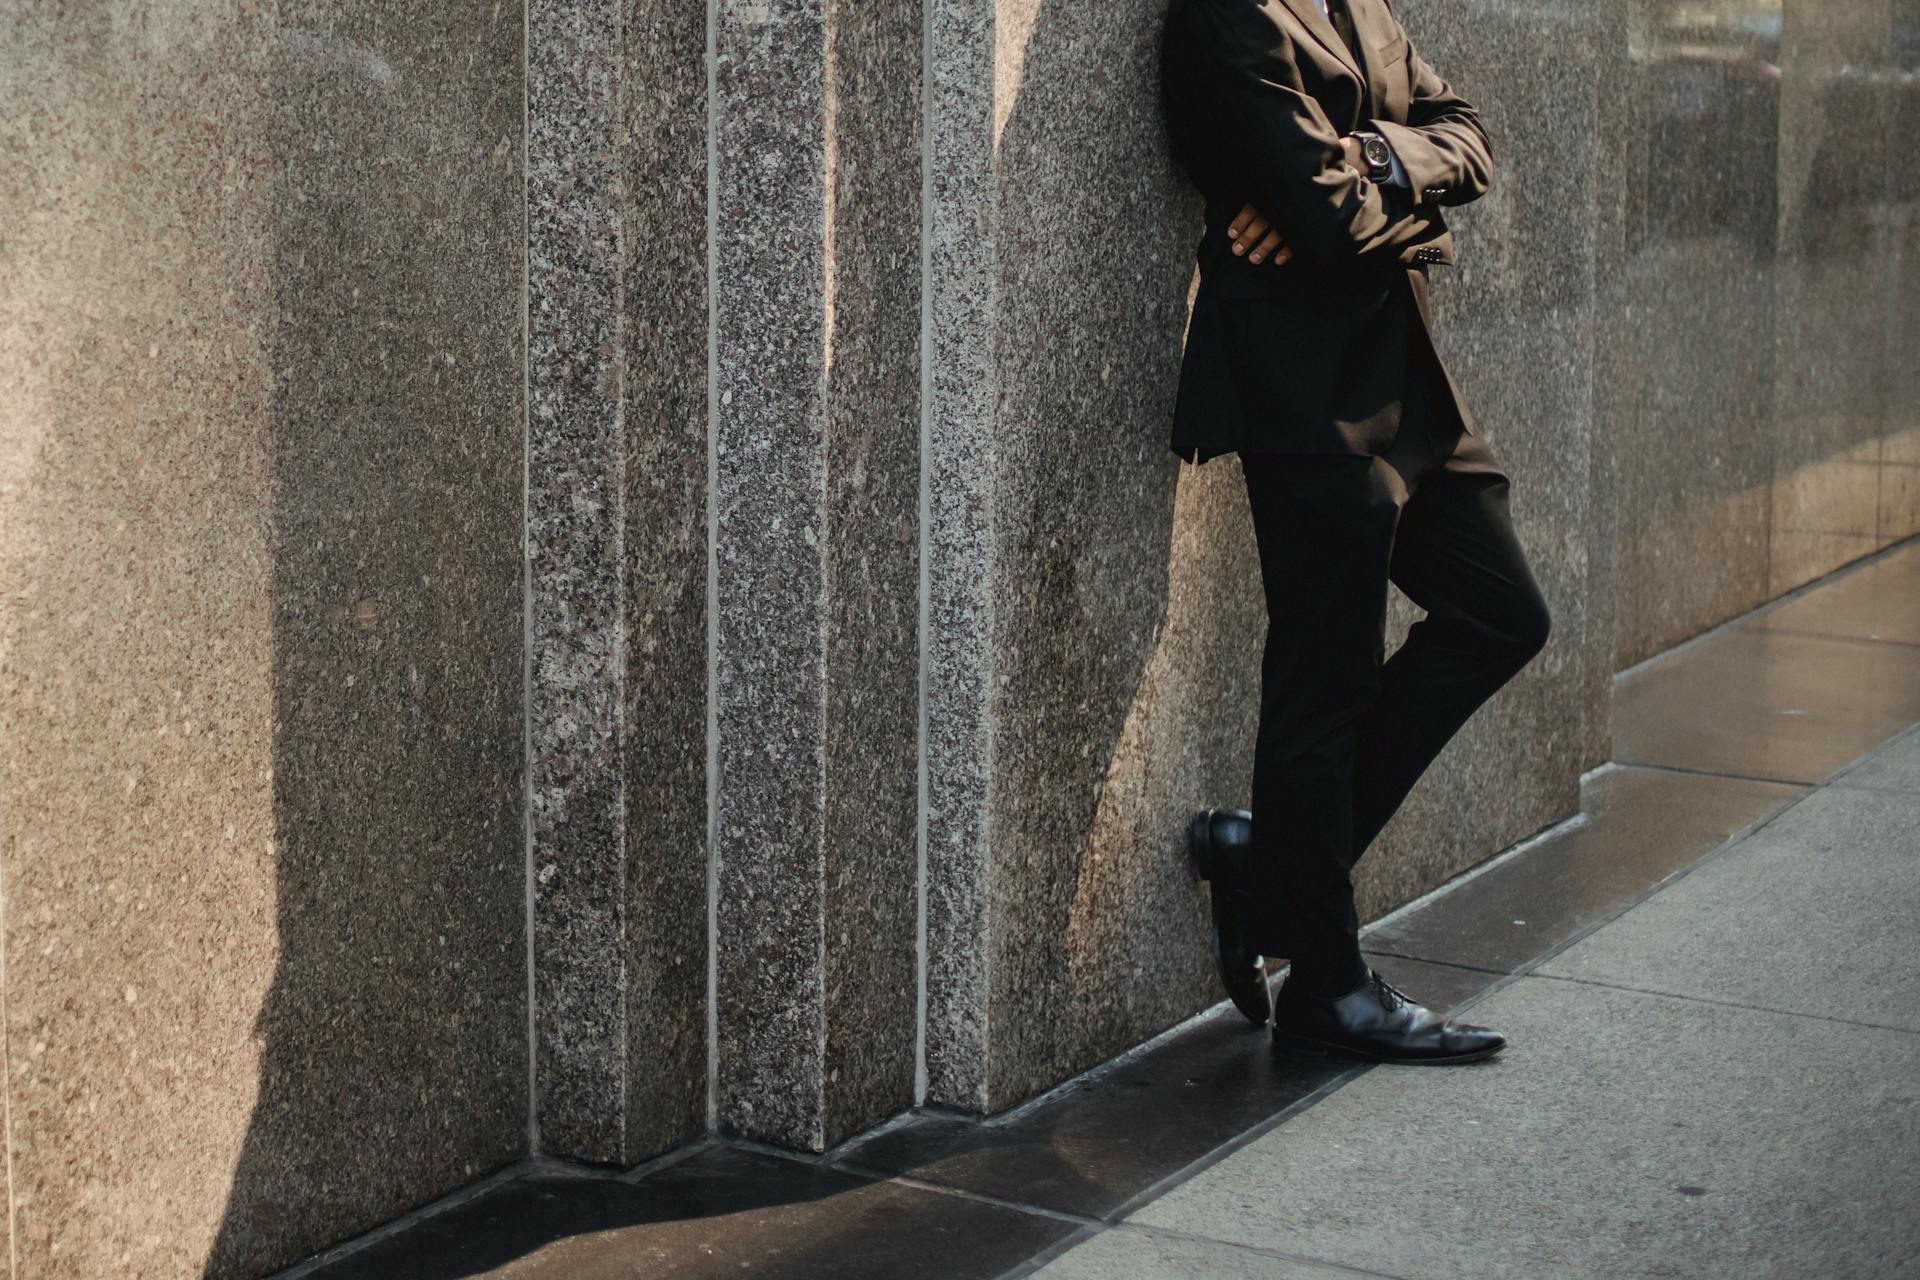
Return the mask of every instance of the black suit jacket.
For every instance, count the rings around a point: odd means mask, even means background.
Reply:
[[[1349,50],[1314,0],[1171,0],[1162,38],[1161,101],[1175,157],[1206,198],[1205,229],[1196,249],[1201,278],[1188,329],[1171,439],[1172,449],[1195,463],[1226,451],[1379,454],[1398,432],[1406,382],[1433,353],[1426,273],[1428,265],[1453,263],[1453,241],[1440,210],[1479,198],[1492,182],[1491,148],[1476,113],[1415,50],[1386,0],[1347,0],[1361,56]],[[1279,266],[1234,255],[1224,229],[1248,202],[1274,221],[1295,256]],[[1388,138],[1411,186],[1376,184],[1344,163],[1339,137],[1369,127]],[[1476,430],[1453,376],[1440,365],[1461,428]]]

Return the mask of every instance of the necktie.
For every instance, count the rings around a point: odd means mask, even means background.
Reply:
[[[1331,23],[1355,58],[1359,57],[1352,23],[1343,0],[1322,0],[1323,6]]]

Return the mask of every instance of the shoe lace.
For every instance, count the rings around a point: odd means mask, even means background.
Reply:
[[[1396,988],[1379,973],[1375,972],[1371,974],[1375,992],[1383,1008],[1388,1012],[1393,1012],[1397,1007],[1414,1005],[1414,1001]]]

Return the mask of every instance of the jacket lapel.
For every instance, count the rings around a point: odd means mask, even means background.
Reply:
[[[1319,0],[1278,0],[1319,42],[1327,52],[1364,84],[1368,83],[1367,78],[1353,55],[1321,9]],[[1356,32],[1360,20],[1356,14]],[[1266,0],[1269,5],[1276,0]]]
[[[1382,17],[1377,0],[1348,0],[1348,9],[1355,27],[1356,39],[1363,51],[1362,60],[1365,65],[1365,76],[1374,116],[1390,115],[1391,86],[1375,64],[1381,51],[1392,42],[1393,36]]]

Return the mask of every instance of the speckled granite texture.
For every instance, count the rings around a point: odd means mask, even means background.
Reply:
[[[0,792],[14,1267],[22,1277],[255,1276],[481,1176],[527,1150],[520,671],[520,13],[517,5],[9,5],[0,18],[0,197],[9,215],[0,273]]]
[[[626,614],[623,735],[625,855],[626,1160],[642,1160],[705,1128],[707,1116],[707,737],[708,587],[707,97],[705,0],[629,1],[621,22],[621,158],[627,222],[622,240],[624,541],[623,607]]]
[[[534,895],[538,1134],[542,1151],[603,1163],[635,1162],[701,1132],[706,1122],[706,273],[704,4],[566,3],[530,7],[528,240],[529,406],[528,507],[532,889]]]
[[[936,346],[932,505],[935,614],[929,639],[929,949],[928,1074],[932,1101],[995,1110],[1149,1034],[1210,1000],[1201,895],[1180,861],[1178,837],[1191,807],[1244,793],[1261,602],[1238,479],[1224,467],[1183,479],[1164,442],[1186,316],[1197,205],[1177,185],[1158,130],[1154,83],[1158,17],[1155,5],[1080,6],[1002,4],[995,16],[943,5],[936,40],[934,279]],[[1098,250],[1067,232],[1099,210]],[[964,713],[933,728],[948,705]]]
[[[704,0],[602,4],[533,4],[528,55],[528,327],[528,553],[532,565],[530,717],[539,1148],[596,1163],[635,1163],[707,1129],[707,83]]]
[[[623,385],[620,242],[624,213],[617,144],[620,0],[532,0],[527,15],[528,404],[527,511],[531,880],[534,905],[535,1089],[538,1130],[545,1150],[610,1161],[624,1154],[622,1115],[626,1091],[625,942],[627,919],[621,737],[626,631],[622,600],[624,548]]]
[[[1802,582],[1920,529],[1914,347],[1920,246],[1914,239],[1920,196],[1910,168],[1895,161],[1920,114],[1911,0],[1692,6],[1631,0],[1629,30],[1632,118],[1621,310],[1607,333],[1624,375],[1612,433],[1619,453],[1617,663],[1624,667]]]
[[[929,738],[933,813],[955,827],[930,844],[928,1069],[933,1100],[995,1111],[1162,1028],[1215,996],[1204,944],[1204,895],[1179,858],[1185,817],[1200,804],[1247,805],[1264,604],[1237,460],[1183,470],[1164,448],[1199,214],[1165,158],[1150,97],[1159,5],[1099,6],[1001,5],[990,36],[955,16],[934,65],[968,68],[973,79],[942,85],[935,101],[936,195],[972,204],[935,210],[934,317],[973,318],[975,329],[938,332],[936,386],[935,474],[989,460],[988,478],[934,489],[935,601],[930,696],[973,711]],[[1434,282],[1446,350],[1516,481],[1516,514],[1559,623],[1551,648],[1468,731],[1361,865],[1362,912],[1380,912],[1567,813],[1605,705],[1586,670],[1591,508],[1594,145],[1588,131],[1599,72],[1600,27],[1588,11],[1568,6],[1538,13],[1417,11],[1407,19],[1423,49],[1479,101],[1496,131],[1523,119],[1495,194],[1456,220],[1467,266]],[[1101,209],[1097,258],[1053,230],[1082,220]],[[977,149],[984,75],[991,75],[996,149]],[[987,763],[984,788],[944,771],[940,755]],[[1570,57],[1557,67],[1523,54],[1549,42]],[[1091,81],[1087,60],[1116,71]]]
[[[925,735],[926,804],[924,854],[926,964],[923,1053],[929,1099],[984,1110],[987,995],[988,792],[993,766],[991,613],[987,600],[994,526],[994,248],[997,242],[998,202],[994,176],[994,0],[924,0],[928,7],[927,235],[926,471],[939,482],[929,486],[926,536]]]
[[[531,7],[119,2],[93,11],[16,4],[0,24],[0,269],[0,737],[0,913],[11,1256],[22,1276],[254,1275],[392,1217],[529,1151],[629,1165],[717,1126],[815,1151],[919,1101],[998,1111],[1213,1002],[1205,898],[1179,848],[1194,807],[1247,804],[1264,605],[1238,461],[1184,467],[1165,449],[1200,209],[1165,155],[1153,85],[1161,1],[951,0],[866,7],[783,0],[704,0],[539,0]],[[1440,344],[1514,481],[1513,511],[1557,621],[1549,649],[1466,728],[1359,867],[1361,915],[1371,918],[1571,811],[1580,772],[1606,755],[1611,673],[1920,525],[1920,181],[1899,150],[1920,130],[1919,2],[1402,0],[1396,7],[1424,53],[1481,108],[1495,139],[1495,189],[1453,217],[1461,265],[1433,272]]]
[[[715,627],[718,1124],[751,1136],[816,1150],[913,1102],[915,1064],[919,289],[919,15],[915,5],[829,11],[815,0],[722,5],[716,36],[716,539]]]
[[[1912,531],[1881,528],[1882,442],[1888,431],[1888,358],[1906,366],[1916,362],[1913,348],[1896,355],[1887,345],[1900,273],[1891,270],[1901,223],[1887,202],[1892,175],[1906,163],[1908,140],[1891,134],[1897,93],[1910,97],[1916,90],[1889,75],[1890,5],[1885,1],[1837,5],[1792,0],[1783,6],[1777,193],[1775,410],[1767,596],[1780,594]]]

